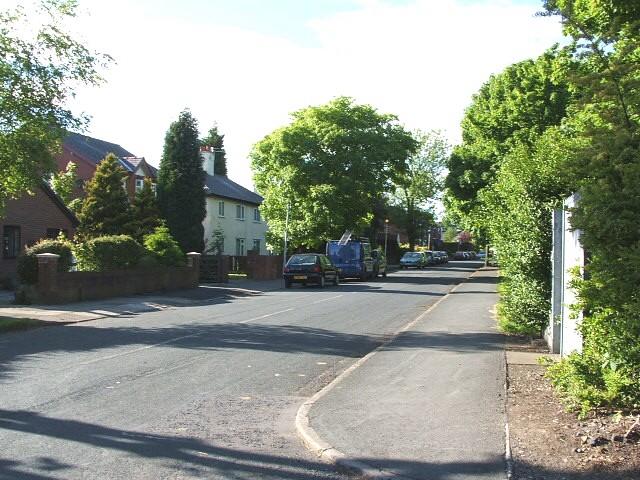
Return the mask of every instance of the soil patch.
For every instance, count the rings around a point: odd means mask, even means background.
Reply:
[[[508,365],[508,403],[507,407],[514,472],[512,478],[518,480],[640,480],[640,426],[636,426],[624,441],[623,437],[629,430],[637,417],[628,415],[604,414],[593,415],[581,421],[575,413],[568,413],[555,395],[550,383],[544,376],[545,368],[537,365]],[[510,337],[506,348],[518,350],[530,350],[523,341],[518,349],[518,341]]]

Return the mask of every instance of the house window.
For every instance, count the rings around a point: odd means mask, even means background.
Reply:
[[[65,238],[68,238],[68,232],[66,229],[52,228],[47,228],[46,233],[46,238],[51,239],[57,239],[61,232],[63,234]]]
[[[21,242],[21,232],[19,226],[4,226],[3,229],[2,246],[3,254],[3,258],[8,259],[16,258],[20,252]]]
[[[244,220],[245,216],[245,209],[243,205],[236,205],[236,218],[242,220]]]
[[[259,222],[261,220],[259,208],[255,208],[254,211],[254,221]]]
[[[254,239],[253,242],[253,247],[252,249],[258,253],[260,253],[261,241],[260,239]]]
[[[236,238],[236,255],[239,256],[244,256],[245,254],[245,239],[243,238]]]
[[[218,204],[218,213],[219,217],[224,217],[225,215],[225,206],[224,201],[219,201]]]
[[[136,192],[138,192],[142,190],[144,186],[144,179],[142,178],[136,178],[135,184],[135,188]]]
[[[154,182],[152,182],[151,186],[152,190],[155,193],[153,194],[157,194],[157,184]]]

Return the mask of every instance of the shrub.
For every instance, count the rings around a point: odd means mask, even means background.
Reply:
[[[148,252],[152,254],[160,264],[167,266],[175,266],[184,264],[184,254],[177,243],[171,235],[168,228],[165,226],[155,227],[154,233],[144,236],[144,246]]]
[[[38,277],[38,264],[36,255],[43,253],[51,253],[59,255],[58,266],[58,271],[63,272],[68,272],[73,263],[73,259],[71,245],[69,241],[61,239],[44,239],[32,246],[26,248],[24,253],[18,258],[17,265],[17,273],[20,284],[33,284],[37,283]]]
[[[74,252],[78,261],[78,269],[85,271],[104,271],[134,268],[145,254],[144,248],[130,236],[126,235],[114,235],[97,237],[79,244],[75,247]]]

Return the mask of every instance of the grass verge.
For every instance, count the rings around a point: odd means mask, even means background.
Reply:
[[[6,317],[0,316],[0,334],[2,333],[14,331],[25,330],[38,327],[43,325],[47,323],[47,322],[39,320],[27,318],[22,318]]]

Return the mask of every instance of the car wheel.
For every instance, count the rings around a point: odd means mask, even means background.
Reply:
[[[383,272],[382,276],[385,278],[387,277],[387,275],[386,268]]]
[[[319,282],[319,286],[320,288],[324,288],[325,286],[325,278],[323,274],[320,278]]]

